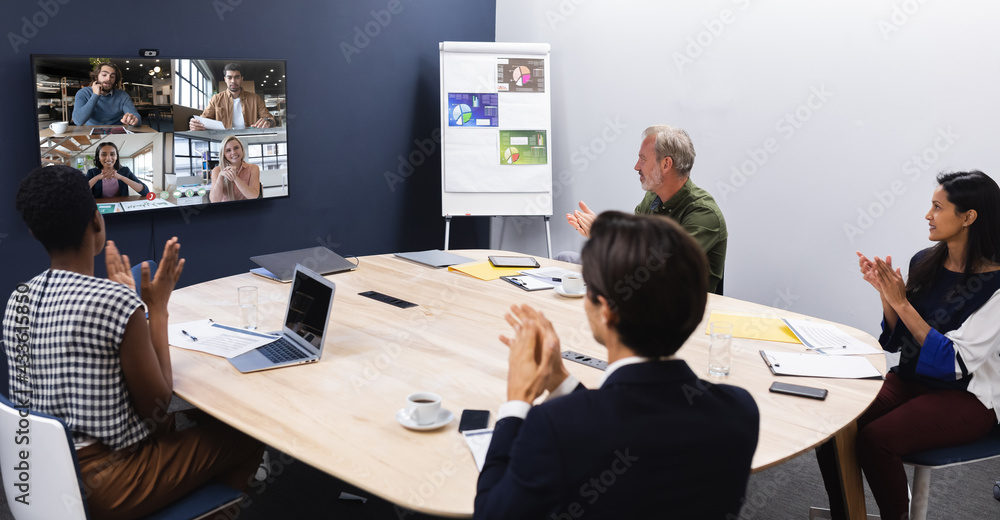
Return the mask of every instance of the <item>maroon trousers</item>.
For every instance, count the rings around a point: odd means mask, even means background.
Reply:
[[[907,479],[901,459],[902,455],[932,449],[969,443],[986,435],[998,421],[993,409],[988,409],[970,392],[955,390],[933,390],[916,383],[904,381],[894,373],[889,373],[875,401],[858,420],[857,458],[877,502],[882,520],[907,520],[909,515]],[[817,449],[817,456],[830,501],[831,514],[834,519],[846,519],[843,503],[843,493],[839,485],[837,460],[834,444],[831,440]]]

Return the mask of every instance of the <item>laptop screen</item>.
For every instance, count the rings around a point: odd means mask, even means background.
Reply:
[[[298,335],[317,349],[321,349],[321,344],[329,313],[329,306],[332,300],[332,289],[321,283],[311,278],[305,272],[297,271],[293,283],[286,318],[285,327]]]

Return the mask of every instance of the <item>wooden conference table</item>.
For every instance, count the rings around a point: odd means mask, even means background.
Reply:
[[[223,358],[177,348],[171,350],[176,394],[238,429],[314,467],[408,509],[448,517],[471,517],[478,471],[457,426],[462,409],[492,409],[491,424],[506,395],[507,349],[496,337],[511,330],[502,317],[512,303],[528,303],[543,311],[553,322],[564,348],[606,360],[606,350],[593,340],[580,299],[565,299],[551,290],[528,292],[502,280],[484,281],[463,274],[430,268],[388,255],[363,257],[358,271],[328,276],[337,286],[326,347],[319,363],[241,375]],[[752,393],[761,411],[760,439],[752,464],[755,472],[790,460],[834,436],[845,447],[854,445],[853,421],[872,403],[881,381],[796,378],[780,379],[830,389],[824,402],[767,392],[774,379],[758,354],[758,349],[804,351],[802,345],[734,339],[735,352],[731,376],[716,379],[708,376],[708,336],[703,333],[707,318],[678,353],[704,380],[739,385]],[[281,284],[247,273],[178,289],[170,299],[170,318],[173,323],[212,317],[218,323],[238,325],[237,287],[248,285],[259,287],[259,330],[280,330],[290,284]],[[426,390],[443,396],[443,407],[455,413],[457,419],[437,431],[417,432],[405,429],[394,419],[409,393]],[[710,295],[709,310],[768,317],[801,315],[727,297]],[[848,458],[841,463],[852,518],[865,518],[860,469]],[[577,363],[566,362],[569,370],[591,389],[597,386],[602,372]],[[419,305],[404,310],[357,295],[372,289]],[[476,260],[500,252],[477,250],[455,252]],[[867,343],[878,346],[874,338],[856,329],[841,327]],[[883,356],[868,356],[875,366],[884,371]],[[541,265],[576,266],[539,258]]]

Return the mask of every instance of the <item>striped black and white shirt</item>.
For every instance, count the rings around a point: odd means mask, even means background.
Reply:
[[[144,439],[150,433],[137,414],[123,377],[119,352],[127,322],[135,310],[144,304],[132,289],[113,281],[61,270],[50,270],[38,275],[10,296],[3,319],[3,342],[9,365],[10,400],[18,407],[26,403],[29,409],[58,417],[67,423],[78,446],[94,439],[116,451]],[[24,316],[28,317],[29,336],[23,334]]]

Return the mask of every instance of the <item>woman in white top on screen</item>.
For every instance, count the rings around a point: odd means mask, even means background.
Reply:
[[[244,161],[246,154],[246,148],[240,139],[235,136],[228,136],[221,143],[220,165],[215,167],[211,172],[211,180],[212,188],[209,196],[210,202],[220,202],[240,200],[255,199],[261,195],[260,170],[258,166]]]

